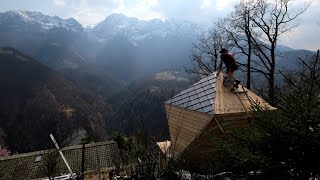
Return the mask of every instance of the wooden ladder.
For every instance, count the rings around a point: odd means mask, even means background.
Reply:
[[[242,85],[239,86],[241,86],[243,91],[239,92],[237,87],[237,89],[234,89],[234,91],[240,102],[242,106],[245,111],[246,115],[247,113],[248,118],[251,118],[251,116],[248,111],[248,110],[245,106],[243,102],[243,100],[248,100],[251,106],[253,106],[252,100],[249,96],[247,92]],[[240,96],[240,92],[241,94],[244,93],[246,97],[247,98],[241,98]]]

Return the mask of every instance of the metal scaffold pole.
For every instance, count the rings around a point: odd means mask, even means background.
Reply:
[[[51,134],[50,133],[50,137],[55,145],[60,154],[60,155],[62,158],[68,169],[71,174],[72,179],[75,179],[74,175],[71,168],[68,163],[65,157],[59,147],[58,144],[55,139],[53,135]]]

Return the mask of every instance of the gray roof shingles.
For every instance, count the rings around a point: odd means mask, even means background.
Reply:
[[[187,89],[183,91],[169,100],[164,103],[168,104],[200,112],[210,114],[212,115],[214,112],[214,101],[216,89],[216,73],[213,73],[208,76],[202,79]]]

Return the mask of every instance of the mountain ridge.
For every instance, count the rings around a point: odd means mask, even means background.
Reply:
[[[73,18],[71,18],[63,19],[57,16],[53,16],[45,15],[40,12],[21,10],[10,10],[12,11],[8,11],[1,13],[0,12],[0,17],[4,17],[0,19],[0,24],[9,23],[5,20],[7,20],[14,17],[16,18],[20,18],[22,24],[23,22],[27,23],[29,22],[37,24],[42,26],[42,30],[46,30],[57,27],[62,27],[76,31],[83,31],[82,25],[77,21]]]
[[[140,20],[136,18],[132,17],[128,17],[122,14],[111,14],[95,26],[90,30],[88,32],[102,41],[106,41],[107,42],[114,37],[120,35],[127,37],[133,46],[138,46],[142,41],[155,38],[159,38],[166,39],[174,37],[181,37],[193,39],[206,30],[207,28],[201,26],[191,22],[184,20],[170,19],[163,21],[159,19],[145,20]]]
[[[201,34],[209,29],[209,27],[204,27],[201,25],[185,20],[181,19],[171,18],[164,20],[159,19],[141,20],[135,17],[130,17],[120,13],[114,13],[109,15],[91,28],[87,28],[72,17],[64,19],[57,16],[52,16],[46,15],[40,12],[35,11],[19,10],[11,10],[0,13],[0,24],[4,25],[5,24],[3,16],[6,16],[7,18],[12,17],[20,18],[27,22],[34,22],[39,24],[43,26],[43,30],[48,30],[54,28],[66,28],[64,29],[80,32],[85,32],[94,37],[100,40],[109,40],[114,36],[120,34],[129,37],[133,41],[138,41],[153,35],[158,35],[165,37],[171,34],[176,34],[180,35],[193,37]],[[279,51],[291,51],[295,49],[281,44],[277,47]],[[15,23],[15,21],[11,21],[11,23]],[[180,33],[174,33],[175,31]],[[143,28],[147,27],[147,29]]]

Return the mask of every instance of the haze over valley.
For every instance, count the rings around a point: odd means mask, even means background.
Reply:
[[[167,121],[163,102],[192,84],[196,78],[185,72],[185,68],[192,65],[193,44],[197,42],[200,35],[207,33],[210,27],[179,19],[159,20],[161,19],[141,20],[118,13],[110,15],[93,27],[85,27],[73,18],[63,19],[57,16],[49,16],[38,12],[14,10],[0,13],[0,81],[1,85],[0,132],[0,146],[6,146],[14,152],[24,152],[43,149],[48,145],[48,134],[52,132],[56,134],[59,140],[69,143],[74,140],[65,140],[77,134],[82,138],[89,137],[96,141],[109,139],[112,132],[119,131],[134,136],[147,135],[156,139],[161,140],[169,138]],[[279,61],[279,68],[294,69],[298,57],[305,57],[315,52],[307,50],[298,50],[285,46],[279,45],[277,51],[282,55]],[[243,57],[235,55],[239,62],[244,62]],[[239,72],[239,78],[243,77],[245,73]]]

